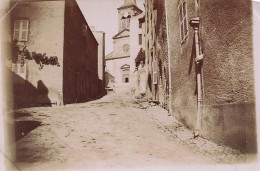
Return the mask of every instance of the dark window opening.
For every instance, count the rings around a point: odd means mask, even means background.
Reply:
[[[128,83],[129,82],[129,78],[125,78],[125,83]]]
[[[139,34],[139,45],[142,45],[142,34]]]
[[[139,28],[142,28],[142,24],[143,23],[139,22]]]

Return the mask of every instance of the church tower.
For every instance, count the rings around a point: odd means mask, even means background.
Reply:
[[[125,29],[130,29],[130,21],[132,16],[135,16],[140,14],[141,12],[142,14],[142,10],[137,7],[136,0],[124,0],[124,4],[120,7],[118,9],[118,32],[119,32]]]
[[[139,21],[136,19],[143,11],[137,7],[136,0],[124,0],[124,4],[117,8],[118,12],[118,30],[117,34],[113,38],[113,51],[106,56],[106,72],[112,76],[110,82],[121,83],[134,83],[134,79],[132,79],[133,74],[135,69],[135,59],[137,55],[132,53],[133,50],[138,49],[138,41],[139,35],[142,30],[137,23]],[[136,41],[130,41],[134,39]]]

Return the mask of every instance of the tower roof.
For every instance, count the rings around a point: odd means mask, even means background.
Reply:
[[[143,11],[137,7],[136,0],[124,0],[124,4],[118,8],[118,10],[121,9],[130,7],[134,7],[135,9],[141,13]]]
[[[127,6],[136,5],[136,0],[125,0],[124,3],[123,7],[124,6]]]

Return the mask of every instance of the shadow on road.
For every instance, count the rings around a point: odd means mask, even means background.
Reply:
[[[15,140],[17,141],[24,137],[26,135],[30,132],[35,129],[42,124],[40,123],[42,122],[36,121],[16,121],[15,124]]]
[[[30,113],[20,112],[14,112],[13,114],[14,118],[27,117],[32,116]]]

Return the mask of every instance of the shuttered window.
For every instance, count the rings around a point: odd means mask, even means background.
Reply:
[[[157,61],[153,61],[152,67],[153,71],[153,84],[157,84],[158,80],[157,67],[158,63],[157,65]]]
[[[24,80],[26,80],[26,64],[13,63],[12,66],[12,72],[13,72],[21,78],[22,78],[24,79],[19,79],[18,83],[19,82],[20,83],[24,83]]]
[[[179,12],[180,28],[180,35],[181,43],[185,40],[188,34],[188,26],[187,11],[187,4],[185,0],[183,0],[179,6]]]
[[[22,41],[27,41],[28,39],[28,29],[29,21],[27,20],[15,20],[14,23],[14,31],[13,40]]]

